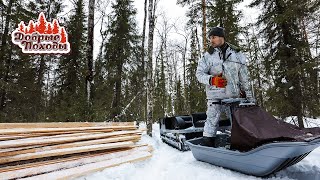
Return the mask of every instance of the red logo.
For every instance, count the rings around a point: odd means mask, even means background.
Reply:
[[[55,18],[52,23],[46,21],[45,14],[41,12],[38,18],[38,22],[34,23],[34,21],[30,19],[28,26],[25,25],[23,21],[21,21],[17,28],[12,32],[12,42],[17,45],[21,48],[23,53],[49,54],[53,53],[58,54],[64,54],[70,52],[70,44],[68,41],[68,35],[66,32],[64,27],[61,27]]]

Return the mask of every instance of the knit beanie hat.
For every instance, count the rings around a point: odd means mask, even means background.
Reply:
[[[211,28],[208,34],[208,38],[210,38],[210,36],[214,36],[225,37],[224,28],[220,27],[215,27]]]

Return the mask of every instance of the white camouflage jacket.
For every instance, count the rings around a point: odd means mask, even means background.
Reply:
[[[227,49],[225,55],[226,59],[224,62],[222,52],[219,48],[214,48],[214,52],[210,55],[207,51],[200,60],[199,60],[196,73],[196,76],[199,82],[206,85],[206,93],[207,99],[218,100],[229,98],[234,98],[239,97],[240,93],[240,89],[246,92],[247,98],[250,99],[252,98],[252,94],[250,88],[247,68],[246,63],[246,57],[240,52],[229,46]],[[215,86],[210,86],[209,81],[210,77],[221,74],[227,79],[227,86],[224,88],[219,88]]]

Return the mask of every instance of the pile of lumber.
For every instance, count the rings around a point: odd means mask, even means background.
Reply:
[[[0,179],[62,179],[70,179],[85,175],[124,163],[140,161],[151,157],[152,148],[148,145],[135,143],[141,139],[142,131],[137,129],[134,122],[123,122],[121,123],[6,123],[0,124]]]

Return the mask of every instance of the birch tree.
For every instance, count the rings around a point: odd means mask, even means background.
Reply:
[[[152,1],[154,0],[149,0],[148,14],[149,26],[148,45],[148,54],[147,67],[146,65],[147,71],[146,70],[147,76],[147,84],[146,82],[147,96],[147,135],[152,136],[153,113],[153,67],[152,63],[153,47],[153,40],[155,24],[155,17],[156,5],[158,1],[158,0]]]
[[[144,3],[144,13],[143,28],[142,37],[141,54],[142,64],[141,69],[143,78],[143,82],[145,82],[146,76],[145,59],[145,45],[146,29],[147,13],[147,5],[148,0],[145,0]],[[144,105],[144,119],[146,119],[147,103],[145,102],[146,100],[146,98],[144,98],[146,94],[145,90],[142,94],[142,101]]]

